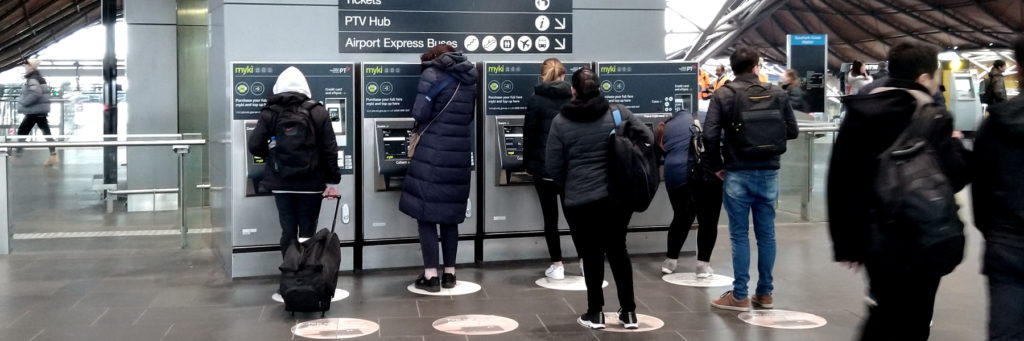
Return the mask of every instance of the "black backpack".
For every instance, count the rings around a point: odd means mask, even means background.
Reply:
[[[283,262],[279,268],[281,272],[279,291],[285,302],[285,310],[292,313],[299,312],[320,312],[322,318],[329,309],[337,286],[338,274],[341,261],[340,246],[340,238],[333,232],[337,221],[337,210],[341,200],[337,200],[334,221],[330,230],[324,229],[319,230],[312,238],[300,244],[296,238],[286,251]]]
[[[784,93],[781,89],[766,83],[750,84],[743,88],[736,82],[730,82],[724,86],[734,91],[734,115],[731,120],[731,125],[725,129],[730,136],[729,143],[734,144],[734,149],[743,156],[759,159],[764,159],[780,155],[786,152],[787,128],[779,103],[779,96]]]
[[[608,173],[609,191],[613,200],[624,203],[635,212],[643,212],[649,207],[661,183],[658,153],[651,137],[651,133],[645,124],[636,124],[631,120],[623,118],[620,107],[612,103],[611,113],[615,126],[609,137],[608,144]]]
[[[319,164],[318,145],[316,135],[316,127],[311,113],[314,107],[322,105],[316,101],[308,100],[297,106],[285,107],[276,105],[269,107],[274,113],[274,124],[270,155],[271,166],[274,173],[284,180],[291,180],[304,179],[315,176]]]
[[[914,267],[938,276],[949,274],[963,260],[965,240],[963,230],[964,226],[958,215],[953,186],[941,167],[939,156],[929,140],[937,133],[937,121],[951,119],[942,105],[933,103],[932,98],[923,92],[914,90],[896,90],[892,88],[881,88],[871,92],[890,91],[906,91],[912,94],[917,102],[917,108],[910,124],[890,147],[880,156],[874,187],[878,202],[874,240],[879,251],[910,254],[909,260]]]
[[[982,104],[991,104],[991,93],[989,87],[992,82],[990,77],[982,80],[979,86],[979,99]]]

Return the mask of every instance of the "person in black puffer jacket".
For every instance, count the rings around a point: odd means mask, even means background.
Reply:
[[[289,67],[280,74],[273,88],[273,92],[262,109],[255,128],[247,143],[248,151],[256,157],[268,158],[273,162],[273,157],[270,152],[277,142],[275,123],[282,110],[306,105],[312,121],[313,136],[317,138],[317,168],[314,175],[301,178],[284,178],[272,167],[268,166],[259,185],[273,192],[282,230],[280,241],[282,257],[295,238],[310,238],[314,236],[323,198],[336,196],[341,176],[338,164],[337,140],[326,110],[323,105],[311,100],[311,92],[304,76],[300,70],[294,67]]]
[[[558,227],[558,196],[561,190],[545,169],[546,145],[552,120],[561,112],[562,107],[570,102],[572,98],[571,84],[565,81],[566,69],[558,59],[552,58],[544,61],[541,73],[541,84],[536,85],[534,95],[528,99],[524,128],[524,155],[527,171],[534,176],[534,183],[540,201],[544,224],[545,238],[552,264],[545,272],[546,277],[558,280],[564,279],[564,272]]]
[[[1024,301],[1024,178],[1021,174],[1024,169],[1024,96],[1018,96],[1009,101],[989,106],[990,117],[983,123],[974,145],[973,172],[973,196],[974,218],[977,226],[985,236],[984,273],[988,278],[990,298],[989,340],[1024,340],[1024,305],[1019,303]],[[1024,58],[1024,36],[1013,44],[1018,63]]]
[[[612,107],[599,90],[600,80],[591,68],[583,68],[573,74],[572,83],[575,99],[564,107],[561,114],[553,120],[547,143],[546,170],[553,180],[564,188],[563,208],[575,244],[583,259],[589,309],[576,322],[591,329],[605,328],[603,309],[604,301],[602,287],[604,276],[604,260],[606,255],[615,280],[620,307],[619,318],[627,329],[638,329],[633,288],[632,267],[626,244],[627,227],[633,212],[629,207],[615,205],[610,197],[608,187],[609,137],[615,126],[612,116]],[[636,127],[647,127],[624,106],[615,105],[615,109],[621,110],[622,120],[630,120]],[[653,134],[646,128],[648,143],[653,144]]]
[[[456,285],[455,268],[458,240],[458,227],[465,219],[471,183],[473,141],[472,136],[478,73],[474,63],[448,45],[440,44],[421,56],[422,71],[413,113],[421,138],[407,171],[399,204],[400,211],[418,221],[425,271],[416,281],[416,287],[426,291],[438,292],[442,286],[450,289]],[[438,225],[440,225],[444,265],[444,276],[439,279],[437,275],[438,262]],[[432,100],[426,98],[431,89],[451,76],[455,79]]]

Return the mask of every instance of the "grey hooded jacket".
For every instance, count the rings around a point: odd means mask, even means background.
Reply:
[[[27,80],[22,89],[17,105],[17,112],[27,115],[47,115],[50,111],[50,96],[48,87],[46,86],[46,82],[36,70],[26,75]]]

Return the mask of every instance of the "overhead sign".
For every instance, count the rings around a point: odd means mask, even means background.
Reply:
[[[795,46],[799,45],[804,46],[822,46],[826,45],[826,36],[818,34],[803,34],[801,35],[789,35],[789,40],[790,44]]]
[[[421,72],[421,65],[417,63],[363,63],[362,68],[363,118],[411,118],[413,106],[416,98]]]
[[[534,92],[534,88],[540,81],[541,63],[503,63],[489,62],[484,64],[484,110],[486,115],[525,115],[527,100]],[[568,76],[583,67],[592,67],[591,63],[564,63]]]
[[[420,53],[440,44],[448,44],[458,50],[473,53],[572,53],[573,11],[573,0],[512,0],[490,1],[466,0],[339,0],[339,49],[341,53]]]
[[[601,82],[600,89],[609,102],[621,104],[634,113],[671,113],[682,109],[695,110],[698,90],[698,75],[699,69],[697,63],[689,62],[664,62],[630,63],[598,62],[597,71]]]
[[[804,112],[824,112],[825,106],[825,85],[824,81],[826,70],[828,54],[827,35],[821,34],[807,34],[805,35],[789,35],[787,41],[788,68],[796,70],[800,80],[801,87],[803,91]]]

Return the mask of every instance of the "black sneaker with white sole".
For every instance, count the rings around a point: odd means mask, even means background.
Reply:
[[[620,312],[618,317],[624,328],[630,330],[634,330],[639,328],[639,325],[637,315],[635,312]]]
[[[586,313],[580,316],[577,321],[579,324],[587,328],[597,330],[606,328],[605,321],[605,317],[603,312],[597,312],[595,313]]]

